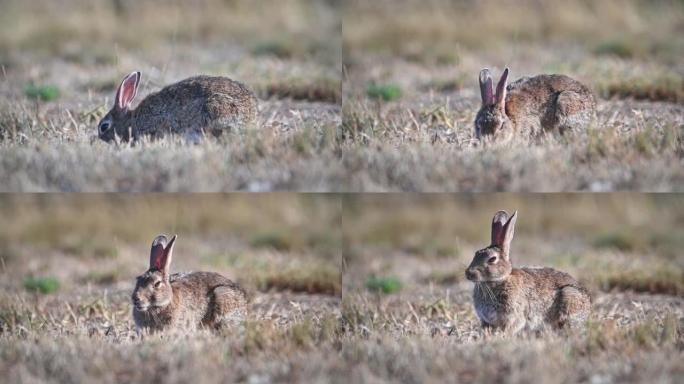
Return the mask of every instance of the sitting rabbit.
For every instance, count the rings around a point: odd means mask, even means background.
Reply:
[[[554,328],[572,327],[583,324],[590,313],[591,299],[586,289],[579,284],[575,279],[566,273],[549,268],[513,268],[511,258],[511,243],[517,218],[517,211],[508,219],[506,212],[500,211],[495,214],[492,224],[491,245],[476,252],[470,266],[465,270],[465,275],[468,280],[475,282],[473,297],[474,307],[484,329],[502,330],[514,334],[522,330],[539,330],[548,325]]]
[[[154,239],[151,249],[149,269],[137,278],[135,289],[132,295],[133,309],[133,317],[139,333],[143,331],[153,332],[168,329],[179,329],[192,330],[202,327],[218,329],[225,325],[241,321],[245,315],[247,300],[245,291],[238,285],[220,274],[211,272],[198,272],[170,274],[170,267],[176,236],[172,237],[169,242],[165,236],[161,235]]]
[[[256,120],[257,108],[257,100],[254,94],[243,84],[225,77],[196,76],[175,83],[147,96],[135,109],[131,109],[131,104],[137,93],[141,75],[140,72],[133,72],[124,78],[116,93],[114,105],[98,124],[98,137],[108,143],[117,137],[123,141],[135,140],[144,135],[158,137],[168,133],[181,134],[189,138],[204,134],[218,135],[233,128],[241,127]]]

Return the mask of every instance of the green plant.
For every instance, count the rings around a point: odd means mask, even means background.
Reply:
[[[398,278],[390,276],[388,277],[380,277],[372,276],[367,279],[366,285],[367,289],[371,291],[381,292],[385,294],[390,294],[395,293],[401,290],[402,286],[401,282]]]
[[[399,99],[401,97],[402,93],[401,89],[398,85],[392,84],[381,85],[377,84],[370,84],[367,88],[366,93],[368,97],[375,99],[381,99],[385,101],[391,101]]]
[[[60,285],[59,281],[53,277],[28,277],[23,281],[24,288],[30,291],[39,292],[43,294],[47,294],[52,293],[58,290]]]
[[[60,95],[60,91],[58,87],[53,85],[40,85],[30,84],[25,87],[24,92],[27,97],[33,99],[39,99],[43,101],[51,101],[57,99]]]

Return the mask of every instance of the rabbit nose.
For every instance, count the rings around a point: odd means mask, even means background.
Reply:
[[[466,279],[471,280],[477,279],[476,278],[476,272],[470,269],[466,269],[465,273]]]

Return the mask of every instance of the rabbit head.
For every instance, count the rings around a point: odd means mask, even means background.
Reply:
[[[136,71],[125,77],[119,87],[118,87],[113,107],[101,120],[98,125],[98,137],[103,140],[109,142],[115,139],[117,136],[124,141],[128,141],[131,135],[130,128],[130,122],[132,113],[130,109],[131,104],[137,93],[138,87],[140,81],[141,73]]]
[[[169,242],[164,234],[155,238],[151,246],[150,263],[149,269],[143,274],[137,277],[136,285],[132,297],[132,301],[136,309],[140,311],[145,311],[152,307],[163,307],[171,303],[173,294],[172,288],[169,281],[169,274],[174,244],[177,236],[175,234]]]
[[[508,130],[510,125],[510,121],[506,114],[505,110],[506,88],[509,69],[505,69],[497,85],[496,93],[493,92],[493,84],[489,69],[484,68],[480,73],[479,80],[482,103],[481,107],[476,116],[475,123],[475,133],[478,139],[483,136],[494,135],[499,131]]]
[[[465,275],[468,280],[475,282],[498,281],[506,279],[510,274],[512,270],[512,264],[510,258],[510,247],[514,234],[515,225],[517,218],[517,210],[509,219],[505,211],[500,211],[495,214],[492,222],[491,245],[476,252],[470,265],[466,270]]]

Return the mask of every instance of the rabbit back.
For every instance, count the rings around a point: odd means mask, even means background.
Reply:
[[[506,87],[505,112],[517,131],[532,134],[536,134],[546,131],[558,131],[562,133],[568,131],[577,130],[587,126],[595,116],[596,106],[595,98],[591,90],[582,83],[567,76],[554,74],[520,78]]]
[[[179,309],[180,316],[184,317],[186,321],[199,325],[218,328],[228,319],[237,321],[241,320],[244,315],[247,299],[245,291],[236,283],[220,274],[212,272],[193,272],[178,276],[170,282],[175,292],[180,298],[182,303]]]
[[[586,319],[589,313],[591,302],[590,294],[569,274],[550,268],[533,268],[525,267],[520,269],[524,287],[526,287],[526,298],[531,311],[534,315],[529,317],[537,317],[532,325],[540,326],[542,322],[559,329],[567,325],[574,325]]]
[[[160,136],[166,133],[179,133],[184,134],[202,132],[217,134],[231,129],[240,127],[256,120],[257,108],[257,100],[254,94],[243,84],[225,77],[195,76],[170,85],[146,97],[131,114],[130,125],[135,136],[147,135]]]

